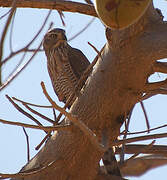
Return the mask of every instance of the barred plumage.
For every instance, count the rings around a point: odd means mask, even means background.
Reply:
[[[65,35],[65,31],[57,28],[50,31],[45,35],[43,44],[46,56],[47,56],[47,64],[49,75],[51,79],[54,90],[58,97],[60,101],[62,101],[65,103],[70,96],[75,90],[78,81],[82,74],[90,64],[88,60],[84,54],[79,50],[71,47],[67,42],[67,39]]]

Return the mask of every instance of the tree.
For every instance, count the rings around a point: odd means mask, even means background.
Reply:
[[[141,17],[139,21],[125,30],[119,31],[107,29],[106,31],[107,43],[103,50],[101,55],[98,56],[98,60],[82,94],[75,102],[67,116],[74,124],[69,127],[69,131],[65,130],[55,132],[45,145],[33,159],[20,171],[24,174],[18,174],[15,176],[26,176],[28,172],[30,176],[24,177],[24,179],[108,179],[112,178],[98,170],[99,162],[105,150],[97,141],[97,139],[90,133],[93,132],[99,137],[103,131],[107,132],[111,138],[112,145],[117,145],[124,142],[115,140],[119,135],[120,128],[123,123],[121,119],[129,113],[135,104],[157,94],[166,94],[166,80],[158,83],[148,83],[148,77],[155,72],[159,72],[166,73],[166,63],[156,61],[166,57],[166,50],[167,45],[165,40],[167,27],[159,11],[153,8],[152,2],[145,14]],[[93,5],[59,1],[55,6],[57,10],[62,11],[71,9],[72,12],[78,12],[96,16]],[[31,1],[17,1],[15,6],[24,7],[48,8],[53,6],[52,2],[35,2],[31,5]],[[6,2],[0,1],[1,6],[11,6],[11,1]],[[151,144],[148,148],[144,147],[144,152],[156,147]],[[84,125],[91,130],[85,129]],[[134,152],[137,147],[133,147]],[[63,112],[64,109],[58,109]],[[162,133],[161,137],[166,135]],[[151,138],[159,137],[157,135]],[[131,141],[126,140],[126,143]],[[130,162],[125,165],[128,166]],[[144,138],[150,138],[148,136]]]

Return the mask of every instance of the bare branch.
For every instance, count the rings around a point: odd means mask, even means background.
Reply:
[[[14,13],[16,9],[16,0],[14,0],[12,3],[12,9],[11,10],[8,18],[3,31],[2,34],[0,42],[0,64],[1,64],[3,55],[3,46],[6,35],[8,29]],[[0,66],[0,86],[2,84],[1,79],[1,72],[2,74],[1,69],[1,65]]]
[[[65,26],[65,24],[64,17],[65,17],[63,13],[63,12],[58,10],[58,13],[62,22],[62,25]]]
[[[149,149],[147,149],[147,146],[149,145],[141,144],[127,144],[129,145],[125,145],[124,153],[125,152],[127,154],[134,154],[138,153],[147,154],[157,154],[165,156],[167,155],[167,146],[163,145],[154,145]],[[121,151],[121,147],[117,147],[116,150],[116,152],[114,153],[119,154]]]
[[[11,53],[8,57],[3,60],[0,65],[4,64],[5,63],[12,57],[18,54],[18,53],[23,52],[28,49],[33,42],[34,42],[41,32],[46,24],[47,21],[51,13],[51,10],[50,10],[47,15],[41,27],[38,31],[37,33],[28,44],[24,47],[18,50],[19,51],[11,52]],[[51,23],[48,29],[50,29],[51,28],[53,24]],[[37,52],[38,48],[39,50],[41,46],[40,47],[39,46],[35,52]]]
[[[39,150],[40,148],[47,139],[51,136],[51,132],[48,132],[47,136],[46,134],[45,136],[42,140],[35,148],[35,150]]]
[[[147,113],[144,106],[144,104],[141,100],[140,104],[142,108],[145,118],[146,122],[147,130],[148,134],[150,131],[150,126],[148,118]]]
[[[0,88],[0,92],[2,90],[14,80],[21,72],[25,69],[35,56],[37,53],[39,48],[41,47],[42,43],[43,42],[41,42],[37,49],[37,51],[33,53],[33,54],[29,60],[22,66],[18,67],[18,69],[5,81],[7,82],[4,82]]]
[[[51,135],[51,132],[48,132],[48,133],[36,147],[35,150],[38,150],[43,144]],[[56,113],[54,107],[53,109],[53,113],[55,122],[54,120],[54,124],[56,125],[59,125],[57,120],[56,119]]]
[[[16,11],[15,9],[15,13],[14,11],[13,17],[11,21],[11,25],[10,32],[9,43],[10,51],[12,52],[13,51],[12,44],[13,30],[15,17]]]
[[[34,8],[51,9],[55,9],[60,11],[75,12],[80,13],[86,15],[94,16],[97,17],[97,15],[93,5],[91,4],[87,4],[76,2],[62,0],[60,1],[53,1],[47,0],[43,1],[39,0],[33,0],[33,4],[31,0],[17,0],[16,6],[22,8]],[[11,7],[12,0],[5,1],[1,0],[0,1],[0,5],[3,7]]]
[[[30,114],[25,111],[20,107],[7,95],[6,96],[7,98],[17,110],[26,116],[37,124],[37,125],[42,126],[43,126],[41,123]]]
[[[71,41],[81,34],[92,24],[95,19],[94,17],[89,21],[91,22],[89,22],[85,25],[86,26],[82,28],[84,29],[82,29],[77,33],[70,38],[68,40],[69,43]]]
[[[55,123],[56,122],[51,119],[38,112],[31,108],[27,105],[23,103],[24,106],[33,113],[44,119],[49,122],[53,124],[54,126]]]
[[[37,105],[32,103],[26,102],[15,97],[12,97],[12,99],[22,103],[25,104],[36,107],[43,108],[54,108],[51,106]]]
[[[5,14],[0,17],[0,21],[2,19],[6,16],[11,12],[12,8],[10,10],[5,13]]]
[[[144,136],[137,137],[131,138],[125,139],[127,140],[122,140],[116,141],[112,143],[112,146],[120,145],[124,143],[130,143],[134,142],[147,140],[152,139],[164,138],[167,137],[167,133],[163,133],[159,134],[155,134]]]
[[[11,125],[24,127],[29,128],[41,130],[48,132],[52,131],[56,131],[57,129],[57,131],[62,130],[70,130],[71,125],[67,124],[68,125],[63,125],[53,126],[55,127],[51,126],[40,126],[27,124],[18,122],[14,122],[1,119],[0,118],[0,122],[4,124],[8,124]]]
[[[141,134],[144,133],[148,132],[148,130],[143,130],[145,131],[132,132],[127,133],[127,135]],[[167,127],[167,124],[153,128],[149,130],[150,132],[155,130],[160,129],[166,127]],[[119,134],[121,135],[125,134],[123,133],[125,132],[121,133]]]
[[[29,138],[27,133],[24,127],[22,127],[23,129],[24,134],[25,134],[27,145],[27,162],[29,162],[30,158],[30,151],[29,142]]]

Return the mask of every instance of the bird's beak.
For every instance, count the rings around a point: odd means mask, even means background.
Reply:
[[[67,37],[66,37],[65,33],[60,34],[62,35],[62,39],[66,41],[67,41]]]

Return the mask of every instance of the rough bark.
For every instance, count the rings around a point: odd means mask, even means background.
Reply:
[[[164,37],[167,37],[167,24],[163,22],[161,18],[151,4],[150,6],[142,18],[134,25],[122,31],[114,31],[107,29],[106,34],[108,41],[101,56],[98,61],[81,94],[75,102],[70,111],[74,115],[83,122],[100,138],[104,130],[110,137],[111,142],[115,140],[119,134],[119,130],[123,122],[121,120],[142,97],[143,93],[156,90],[161,86],[165,85],[166,81],[154,84],[148,84],[148,77],[158,69],[159,72],[163,72],[167,70],[162,68],[157,69],[156,60],[167,57],[167,42]],[[27,180],[51,180],[49,179],[70,180],[86,180],[100,179],[101,175],[97,174],[98,170],[98,164],[103,154],[96,149],[90,142],[90,141],[78,128],[74,126],[71,131],[67,131],[55,132],[45,145],[33,159],[26,165],[22,168],[21,172],[30,172],[48,166],[47,168],[39,173],[21,178]],[[105,176],[101,179],[109,179],[109,177]]]

